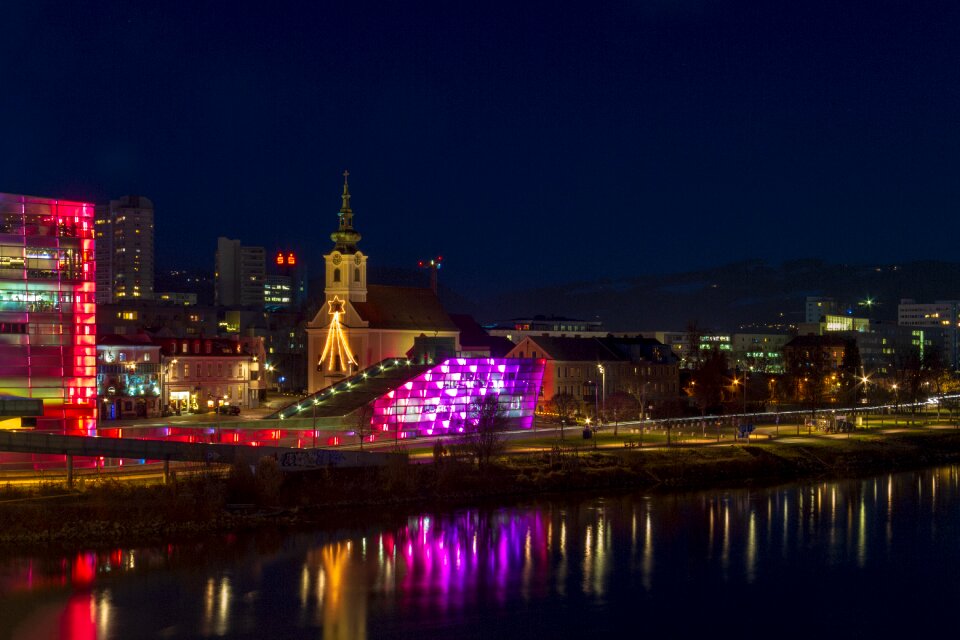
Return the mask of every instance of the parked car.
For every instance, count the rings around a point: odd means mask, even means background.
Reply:
[[[240,415],[240,407],[237,405],[222,405],[218,407],[218,413],[225,415]]]

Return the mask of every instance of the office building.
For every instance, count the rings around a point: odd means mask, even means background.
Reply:
[[[898,326],[905,327],[940,330],[944,335],[943,345],[945,357],[952,367],[957,368],[960,364],[960,333],[958,329],[960,325],[960,300],[942,300],[931,303],[918,303],[912,299],[902,299],[898,307]]]
[[[43,415],[35,420],[37,428],[63,430],[88,430],[95,427],[96,391],[96,325],[94,239],[94,204],[10,194],[0,194],[0,395],[43,399]]]

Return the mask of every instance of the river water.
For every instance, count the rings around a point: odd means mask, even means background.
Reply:
[[[952,632],[960,586],[960,466],[855,480],[792,485],[773,489],[716,491],[662,495],[631,494],[539,500],[502,506],[426,512],[412,516],[384,516],[307,533],[220,536],[196,543],[73,553],[0,557],[0,638],[363,638],[404,637],[495,638],[635,636],[657,632],[673,636],[738,637],[888,636],[898,633]]]

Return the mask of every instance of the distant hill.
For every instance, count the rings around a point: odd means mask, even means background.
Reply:
[[[537,314],[556,315],[585,319],[600,319],[609,330],[683,329],[693,319],[703,327],[731,331],[745,324],[795,323],[803,320],[804,301],[807,296],[829,296],[852,305],[868,296],[879,303],[872,312],[874,319],[895,321],[900,298],[912,298],[920,302],[960,298],[960,263],[929,261],[892,265],[861,265],[833,264],[818,260],[798,260],[775,266],[761,261],[745,261],[702,270],[662,275],[644,275],[626,279],[576,283],[509,292],[470,302],[449,292],[442,292],[448,311],[472,313],[481,323]],[[866,314],[855,307],[854,313]]]

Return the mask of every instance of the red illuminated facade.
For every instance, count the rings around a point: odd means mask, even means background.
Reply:
[[[0,394],[43,399],[45,414],[37,419],[37,428],[71,431],[89,431],[95,427],[96,397],[96,328],[94,236],[94,208],[93,204],[0,193]]]

